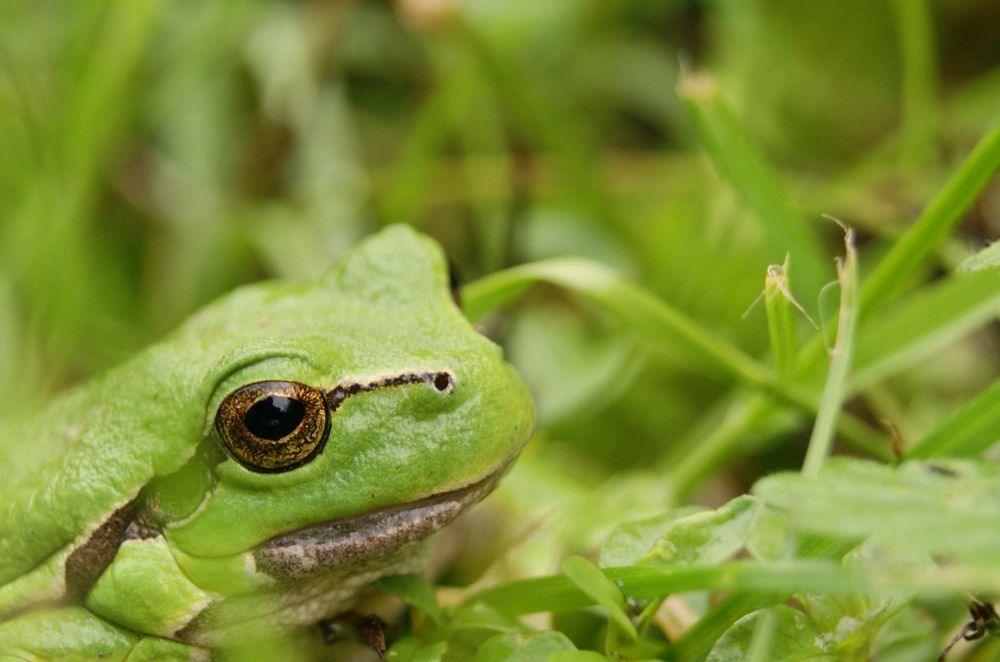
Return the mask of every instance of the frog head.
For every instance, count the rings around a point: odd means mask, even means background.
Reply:
[[[429,534],[490,491],[517,455],[530,433],[534,413],[528,392],[494,343],[476,331],[462,315],[449,288],[448,266],[437,244],[404,226],[392,226],[359,245],[319,280],[310,284],[270,282],[240,289],[201,313],[178,331],[175,343],[211,345],[213,362],[177,368],[204,374],[205,412],[199,451],[179,470],[150,484],[144,497],[158,526],[180,552],[191,557],[216,558],[254,552],[257,564],[274,576],[288,576],[384,554]]]

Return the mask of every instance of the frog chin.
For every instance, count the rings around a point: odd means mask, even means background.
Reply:
[[[365,566],[398,550],[421,540],[450,523],[463,511],[489,494],[512,465],[515,458],[510,458],[496,469],[476,482],[455,490],[437,494],[412,502],[371,511],[357,516],[335,520],[304,528],[272,538],[255,549],[253,555],[257,570],[278,580],[304,579],[339,569]]]

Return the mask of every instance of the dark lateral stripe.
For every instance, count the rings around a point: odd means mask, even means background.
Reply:
[[[70,553],[65,563],[66,597],[71,601],[81,600],[112,561],[120,545],[126,537],[126,532],[133,520],[136,502],[131,501],[113,512],[85,542]]]
[[[338,385],[324,394],[331,414],[335,412],[345,399],[358,393],[374,391],[384,388],[396,387],[411,384],[424,383],[432,385],[441,392],[450,392],[454,385],[454,378],[451,373],[444,371],[431,371],[433,372],[410,373],[403,373],[389,376],[367,383],[361,383],[355,382]]]

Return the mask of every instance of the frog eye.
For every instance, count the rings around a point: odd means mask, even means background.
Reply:
[[[264,381],[246,385],[229,394],[220,404],[216,417],[216,426],[227,452],[232,458],[251,471],[266,473],[275,473],[291,470],[308,462],[322,451],[329,432],[329,416],[322,391],[303,384],[284,381]]]

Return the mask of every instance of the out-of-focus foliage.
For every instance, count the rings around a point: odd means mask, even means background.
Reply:
[[[741,496],[763,475],[801,467],[817,412],[837,448],[891,460],[894,447],[915,457],[986,454],[1000,435],[999,283],[994,249],[978,253],[1000,235],[1000,184],[989,179],[999,160],[1000,7],[991,1],[848,0],[831,4],[790,0],[349,0],[205,2],[0,0],[0,409],[24,408],[138,350],[213,297],[241,283],[267,277],[313,278],[358,238],[387,223],[409,222],[440,240],[467,282],[467,303],[529,381],[538,403],[539,431],[517,469],[484,509],[495,514],[495,544],[454,558],[442,582],[500,587],[432,622],[420,618],[396,648],[400,660],[479,652],[478,659],[592,660],[598,651],[630,659],[778,659],[820,658],[933,659],[963,617],[958,589],[974,589],[966,574],[873,590],[864,554],[897,553],[909,520],[885,528],[885,545],[855,548],[815,543],[845,534],[856,544],[880,528],[853,516],[869,502],[850,464],[818,470],[759,484],[760,501]],[[996,498],[971,486],[935,512],[933,538],[953,520],[975,546],[940,540],[953,559],[979,563],[985,587],[1000,591],[991,527],[966,500]],[[826,379],[841,300],[833,258],[843,253],[842,230],[825,213],[856,229],[858,294],[856,335],[840,333],[854,361],[840,381]],[[697,541],[716,534],[755,560],[721,565]],[[596,560],[601,545],[623,570],[605,585],[578,553]],[[510,615],[561,608],[531,634]],[[910,466],[898,475],[881,466],[877,481],[922,479],[948,486]],[[731,515],[752,502],[755,520],[733,534]],[[870,513],[893,518],[890,488]],[[570,256],[580,262],[550,261],[490,276],[514,265]],[[561,570],[540,584],[505,583]],[[976,659],[992,659],[999,646],[987,642]],[[713,588],[735,591],[721,602],[709,599]],[[692,513],[689,502],[723,509]],[[440,588],[445,608],[460,599]],[[820,487],[830,500],[806,501]]]

